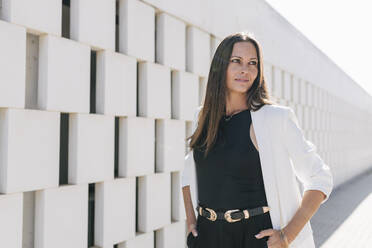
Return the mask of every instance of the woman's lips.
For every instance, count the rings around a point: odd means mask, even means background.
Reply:
[[[235,81],[242,82],[248,82],[250,80],[240,79],[235,79]]]

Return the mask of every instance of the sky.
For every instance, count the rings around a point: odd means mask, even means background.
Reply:
[[[368,0],[310,0],[266,0],[270,5],[286,19],[309,40],[325,54],[359,85],[372,96],[372,68],[371,70],[372,62],[372,2]]]

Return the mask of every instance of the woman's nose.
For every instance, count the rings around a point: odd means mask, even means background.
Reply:
[[[240,70],[240,74],[243,74],[254,73],[254,68],[247,64],[248,65],[241,65]]]
[[[241,70],[240,71],[241,74],[245,74],[249,73],[249,70],[248,66],[242,66]]]

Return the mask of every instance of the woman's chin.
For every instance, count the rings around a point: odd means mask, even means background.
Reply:
[[[230,92],[240,94],[244,94],[250,89],[247,87],[236,87],[232,89],[230,89]]]

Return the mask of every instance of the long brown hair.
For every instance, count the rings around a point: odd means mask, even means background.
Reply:
[[[191,149],[205,147],[204,157],[206,157],[208,153],[216,141],[217,137],[220,120],[225,115],[227,90],[226,81],[226,73],[233,47],[236,42],[250,42],[255,46],[258,58],[258,74],[251,87],[247,92],[246,102],[251,110],[256,111],[266,104],[275,104],[277,103],[271,100],[264,77],[263,70],[262,50],[260,45],[253,35],[249,33],[240,32],[228,36],[220,43],[216,50],[210,66],[204,102],[202,109],[201,109],[197,118],[197,127],[192,135],[185,140],[191,139],[189,146]]]

